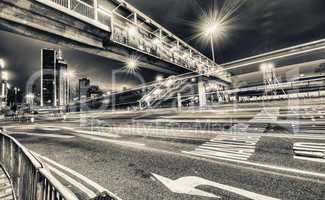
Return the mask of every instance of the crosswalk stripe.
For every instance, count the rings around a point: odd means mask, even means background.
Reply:
[[[244,146],[255,146],[256,142],[236,142],[238,141],[234,142],[226,141],[220,141],[212,140],[209,142],[206,143],[213,144],[223,144],[228,145],[226,144],[231,145],[239,145],[237,144]]]
[[[314,158],[302,156],[294,156],[295,159],[297,159],[309,161],[316,162],[325,163],[325,159]]]
[[[304,143],[300,142],[294,144],[293,149],[295,154],[294,157],[295,159],[299,159],[316,162],[325,162],[325,143]]]
[[[224,136],[222,135],[207,142],[197,147],[194,151],[189,151],[191,152],[184,151],[183,153],[209,158],[228,158],[238,160],[248,160],[255,152],[255,148],[256,144],[258,141],[259,137],[254,137],[254,142],[245,140],[243,136],[238,136],[234,135],[230,136]]]
[[[196,156],[208,158],[216,159],[220,158],[218,159],[229,159],[240,160],[244,161],[248,159],[246,158],[242,158],[230,156],[229,155],[227,156],[216,155],[212,155],[204,153],[196,152],[189,152],[183,151],[183,153]]]
[[[255,144],[253,145],[249,145],[245,146],[247,145],[237,144],[239,145],[234,144],[230,145],[225,144],[221,144],[206,142],[208,143],[206,143],[201,146],[211,146],[222,147],[226,148],[230,147],[239,148],[255,148]]]
[[[202,145],[196,148],[202,148],[204,147],[218,150],[220,149],[235,150],[233,151],[243,150],[247,151],[250,150],[255,150],[255,147],[250,147],[234,146],[223,146],[209,145],[203,144],[205,145]]]
[[[220,152],[205,150],[207,151],[201,150],[200,150],[196,151],[196,152],[209,155],[216,156],[230,157],[237,158],[241,158],[246,159],[250,157],[250,155],[242,155],[231,153],[222,152],[218,151]]]
[[[251,123],[240,123],[235,125],[230,128],[230,132],[224,134],[217,136],[219,137],[214,138],[199,146],[192,151],[183,151],[183,153],[209,158],[217,158],[241,160],[248,160],[251,156],[255,154],[256,145],[260,139],[261,135],[245,135],[241,133],[263,133],[267,127],[264,123],[272,122],[277,120],[279,113],[279,108],[274,109],[264,109],[259,113],[255,117],[249,121]],[[259,122],[261,123],[257,123],[257,126],[252,126],[251,122],[252,123]],[[231,134],[231,132],[238,134]]]
[[[198,151],[199,151],[215,152],[216,153],[218,152],[223,153],[229,153],[237,155],[245,155],[249,157],[252,154],[250,153],[246,153],[240,150],[240,151],[227,150],[219,149],[218,151],[214,151],[217,149],[206,148],[202,148],[203,147],[195,149]]]

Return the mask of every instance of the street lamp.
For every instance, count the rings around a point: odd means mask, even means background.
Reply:
[[[156,81],[161,81],[165,78],[161,75],[157,75],[156,77]]]
[[[215,13],[211,13],[213,14],[209,14],[203,18],[202,22],[200,29],[202,35],[206,38],[208,38],[211,46],[212,57],[214,62],[215,62],[214,42],[214,39],[221,38],[219,37],[223,36],[226,30],[226,24],[220,20],[219,19]]]
[[[33,106],[33,104],[35,96],[33,93],[30,93],[26,95],[26,100],[28,105],[29,104],[31,106]]]
[[[2,73],[2,80],[7,81],[8,81],[8,76],[9,78],[8,74],[9,73],[5,71],[3,72]]]
[[[131,58],[128,62],[128,66],[127,64],[128,68],[133,69],[135,69],[137,66],[137,61],[132,59]]]
[[[8,82],[7,84],[8,78],[8,73],[4,71],[2,71],[1,72],[1,87],[2,93],[1,91],[1,96],[6,102],[7,100],[7,94],[8,88],[7,90],[8,84],[7,86]],[[3,70],[5,67],[5,61],[2,59],[0,59],[0,69]]]
[[[3,69],[5,68],[5,61],[2,59],[0,59],[0,68]]]
[[[131,57],[127,59],[125,63],[125,67],[127,72],[132,74],[133,73],[137,71],[139,67],[139,58],[135,56],[131,56]]]

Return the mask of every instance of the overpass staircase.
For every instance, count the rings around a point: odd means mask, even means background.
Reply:
[[[172,76],[154,85],[154,86],[150,88],[149,92],[142,97],[139,101],[140,108],[143,109],[151,108],[155,107],[160,106],[161,103],[174,97],[178,90],[186,83],[187,79],[178,79]]]

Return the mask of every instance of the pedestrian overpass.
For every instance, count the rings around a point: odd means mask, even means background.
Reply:
[[[17,1],[5,0],[0,0],[0,6],[1,10],[0,15],[0,29],[16,33],[30,37],[70,47],[90,53],[100,55],[115,60],[124,62],[131,56],[137,56],[141,66],[171,74],[178,74],[192,71],[205,76],[214,77],[227,83],[231,83],[230,74],[221,67],[198,51],[135,8],[131,5],[122,0],[21,0]]]
[[[276,65],[275,67],[284,67],[289,65],[318,60],[324,59],[325,39],[321,39],[314,41],[305,43],[289,47],[281,49],[260,54],[226,63],[221,64],[221,66],[234,75],[249,73],[259,71],[262,64],[268,63],[272,63]]]

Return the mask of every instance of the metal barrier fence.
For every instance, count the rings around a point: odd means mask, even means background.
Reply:
[[[43,168],[42,164],[24,147],[14,138],[3,133],[0,133],[0,163],[9,175],[11,180],[13,189],[17,200],[79,200],[71,191],[67,189],[55,178],[51,174],[47,169]]]

